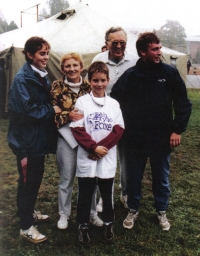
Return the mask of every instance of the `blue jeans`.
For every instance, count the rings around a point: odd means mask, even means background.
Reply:
[[[168,153],[167,155],[155,156],[149,156],[150,161],[152,177],[152,189],[154,197],[155,203],[154,201],[154,206],[157,212],[160,211],[166,211],[168,206],[170,193],[169,178],[168,180],[169,174],[169,166],[170,156]],[[128,168],[127,169],[127,189],[128,201],[127,201],[129,209],[138,210],[140,206],[141,196],[142,184],[142,180],[148,156],[134,156],[130,151],[126,156],[127,164]]]

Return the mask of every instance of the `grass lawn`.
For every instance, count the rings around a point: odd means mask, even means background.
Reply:
[[[171,155],[171,172],[170,176],[171,188],[171,194],[168,215],[171,224],[171,228],[169,232],[163,232],[158,225],[158,223],[153,206],[153,198],[151,188],[151,177],[150,168],[148,164],[145,170],[145,175],[143,181],[143,193],[142,206],[140,210],[140,216],[132,230],[124,230],[122,223],[127,214],[127,210],[125,210],[119,200],[120,191],[119,184],[119,171],[117,171],[115,186],[115,223],[114,227],[115,237],[114,243],[110,244],[105,243],[103,237],[103,229],[99,228],[91,227],[91,245],[88,247],[81,246],[78,241],[77,224],[75,219],[76,213],[77,183],[75,181],[72,203],[72,213],[68,228],[62,231],[57,228],[58,213],[57,194],[59,176],[57,172],[55,155],[49,155],[46,159],[45,175],[43,181],[38,197],[36,208],[49,215],[51,219],[48,223],[41,224],[38,228],[40,232],[48,236],[48,240],[42,244],[35,245],[19,237],[19,220],[16,215],[16,197],[17,181],[18,177],[15,157],[7,145],[6,137],[8,124],[8,120],[0,120],[0,220],[0,256],[6,256],[10,255],[17,256],[54,256],[76,255],[87,256],[100,255],[145,256],[155,255],[178,256],[195,256],[200,255],[200,92],[196,90],[189,90],[188,95],[193,104],[193,110],[187,130],[182,136],[182,143]]]

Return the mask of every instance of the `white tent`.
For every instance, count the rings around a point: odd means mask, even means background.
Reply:
[[[37,23],[29,28],[23,28],[4,33],[0,35],[0,66],[4,73],[5,87],[5,98],[7,97],[7,93],[14,76],[19,68],[22,66],[25,61],[24,57],[21,52],[27,39],[32,36],[40,36],[47,40],[51,45],[51,57],[48,63],[49,78],[52,81],[61,77],[59,62],[60,57],[67,52],[77,52],[82,55],[84,66],[86,71],[94,56],[101,51],[101,47],[105,44],[105,32],[112,26],[123,26],[123,24],[115,24],[104,17],[97,13],[86,4],[79,2],[78,3],[50,18]],[[163,60],[168,63],[175,64],[184,79],[186,76],[186,69],[187,55],[163,47]],[[138,58],[135,43],[137,39],[137,36],[127,32],[128,39],[127,50],[134,53],[136,59]],[[6,105],[6,99],[5,101],[5,107]]]

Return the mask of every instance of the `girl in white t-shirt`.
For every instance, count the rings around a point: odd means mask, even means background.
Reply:
[[[77,214],[77,220],[79,224],[79,240],[83,243],[88,243],[90,242],[88,225],[90,216],[90,209],[92,200],[92,196],[97,182],[98,182],[99,188],[103,201],[103,205],[102,218],[104,222],[105,232],[105,239],[109,241],[113,239],[114,235],[113,230],[114,211],[113,200],[114,176],[115,178],[117,160],[116,157],[116,145],[124,132],[124,124],[121,111],[118,102],[106,95],[105,89],[109,81],[109,72],[107,67],[103,62],[97,61],[90,66],[88,72],[88,79],[92,90],[91,93],[78,98],[75,106],[80,112],[84,113],[84,117],[81,119],[70,124],[74,136],[79,143],[77,157],[77,166],[76,175],[78,178],[79,193],[78,197]]]

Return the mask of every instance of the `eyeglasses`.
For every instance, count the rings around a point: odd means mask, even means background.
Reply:
[[[120,44],[120,46],[125,46],[126,44],[126,42],[124,41],[112,41],[108,40],[106,41],[110,41],[112,46],[115,47],[119,46],[117,45]]]

